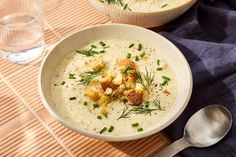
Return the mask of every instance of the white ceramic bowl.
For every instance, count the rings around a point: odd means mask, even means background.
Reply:
[[[171,8],[167,8],[159,11],[153,12],[136,12],[119,9],[112,7],[109,5],[101,2],[97,0],[89,0],[90,2],[96,9],[104,14],[110,18],[112,22],[118,23],[122,23],[131,24],[148,28],[159,26],[163,25],[175,19],[181,15],[189,9],[197,0],[184,0],[182,3],[175,7]]]
[[[166,127],[174,121],[182,112],[185,108],[190,98],[192,90],[192,77],[190,69],[188,64],[185,58],[181,52],[170,42],[162,36],[158,34],[147,29],[131,25],[119,24],[112,24],[110,25],[103,25],[95,26],[81,30],[67,37],[58,43],[50,52],[43,61],[41,66],[38,85],[39,85],[39,93],[42,101],[45,107],[49,113],[65,126],[83,135],[91,137],[108,141],[123,141],[141,138],[158,132]],[[54,104],[50,90],[51,79],[59,63],[71,52],[75,49],[86,45],[90,43],[95,40],[99,40],[105,38],[114,38],[119,37],[134,40],[139,40],[149,44],[150,47],[157,49],[160,54],[168,63],[173,69],[176,75],[177,79],[177,97],[176,104],[159,123],[156,124],[142,132],[138,132],[134,134],[124,135],[116,137],[115,136],[103,135],[98,134],[84,131],[80,128],[74,126],[68,121],[62,117],[54,106]]]

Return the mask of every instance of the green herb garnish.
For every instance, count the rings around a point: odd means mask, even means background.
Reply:
[[[90,46],[93,48],[97,48],[97,46],[93,45]]]
[[[138,127],[139,125],[139,123],[136,123],[132,124],[132,127]]]
[[[120,71],[125,74],[130,70],[131,70],[133,69],[129,66],[127,66]]]
[[[129,48],[132,48],[134,45],[134,43],[133,43],[129,45]]]
[[[143,48],[143,46],[140,42],[138,45],[138,51],[141,51]]]
[[[114,130],[114,126],[111,125],[108,130],[108,132],[112,132]]]
[[[163,82],[160,84],[163,86],[168,85],[168,83],[170,80],[170,78],[166,76],[162,76]]]
[[[157,63],[157,65],[160,66],[160,60],[158,58]]]
[[[100,119],[101,121],[102,117],[103,116],[98,115],[97,118],[98,119]]]
[[[135,56],[135,61],[139,61],[139,56]]]
[[[70,72],[69,77],[69,79],[76,79],[75,74],[71,74]]]
[[[156,99],[155,99],[153,100],[152,101],[152,102],[158,110],[165,110],[161,107],[160,100]]]
[[[70,97],[69,100],[75,100],[77,98],[75,97]]]
[[[99,107],[98,103],[94,103],[96,104],[93,104],[93,107],[94,109]]]
[[[153,84],[154,79],[154,75],[150,74],[152,73],[150,72],[145,68],[145,74],[143,78],[141,75],[142,74],[135,72],[137,71],[133,72],[135,75],[137,79],[137,83],[143,84],[142,85],[149,94],[150,94],[150,88]]]
[[[131,58],[131,53],[127,53],[127,57],[128,59]]]
[[[144,52],[140,54],[140,57],[144,57],[145,56],[145,52]]]
[[[150,107],[149,104],[151,102],[147,101],[146,100],[146,104],[144,101],[144,104],[139,106],[129,108],[126,104],[125,107],[123,109],[122,113],[118,119],[117,120],[121,119],[122,118],[129,118],[131,114],[143,114],[145,115],[150,114],[150,116],[153,111],[161,110],[163,111],[164,109],[162,108],[159,100],[154,100],[150,101],[152,102],[155,108],[148,108]]]
[[[129,116],[132,112],[131,108],[130,111],[127,105],[123,108],[123,110],[121,116],[116,120],[118,120],[122,118],[129,118]]]
[[[107,45],[102,41],[100,41],[99,44],[104,47],[105,46]]]
[[[123,8],[123,10],[127,10],[131,11],[132,10],[128,7],[128,3],[127,2]]]
[[[159,71],[163,70],[163,68],[157,68],[157,71]]]
[[[65,84],[65,81],[64,81],[60,84],[63,85]]]
[[[98,133],[103,134],[107,129],[107,127],[105,127]]]
[[[107,51],[104,50],[102,50],[98,53],[105,53]]]
[[[138,128],[137,131],[139,132],[143,131],[143,128]]]
[[[77,53],[84,55],[88,57],[93,56],[95,54],[99,54],[99,52],[92,50],[95,48],[91,47],[89,50],[83,49],[85,50],[76,50]],[[91,46],[92,46],[92,45],[91,44]]]
[[[168,85],[168,80],[164,80],[161,84],[163,86]]]
[[[169,82],[170,78],[166,76],[162,76],[162,77],[164,80],[168,80]]]
[[[149,103],[151,102],[148,101],[144,101],[143,103],[145,107],[149,107]]]
[[[88,104],[88,102],[86,101],[83,103],[86,107]]]
[[[167,6],[169,4],[165,4],[160,7],[163,8]]]
[[[128,6],[128,4],[124,4],[123,0],[100,0],[100,2],[105,3],[105,2],[109,4],[113,4],[117,5],[122,6],[124,10],[128,10],[131,11],[131,10]]]
[[[100,70],[94,71],[96,70],[92,71],[88,71],[81,74],[80,75],[81,79],[79,81],[81,85],[85,85],[85,86],[89,84],[92,80],[101,74],[102,70],[101,68]]]

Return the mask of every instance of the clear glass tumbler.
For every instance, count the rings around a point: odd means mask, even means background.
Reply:
[[[39,57],[42,52],[44,48],[44,39],[43,30],[44,32],[43,23],[43,0],[0,0],[0,55],[5,58],[12,62],[16,63],[23,64],[27,63]]]

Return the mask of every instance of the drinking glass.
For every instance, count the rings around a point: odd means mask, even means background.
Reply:
[[[0,0],[0,55],[5,58],[12,62],[16,63],[23,64],[27,63],[39,57],[42,52],[44,48],[44,39],[43,30],[44,32],[43,23],[43,0]]]

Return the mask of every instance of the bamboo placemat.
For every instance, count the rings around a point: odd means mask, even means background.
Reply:
[[[40,63],[43,57],[43,56],[29,65],[17,65],[0,58],[0,156],[8,157],[16,156],[33,157],[38,156],[49,157],[53,156],[57,157],[62,156],[97,157],[127,157],[131,156],[136,157],[142,157],[149,156],[155,151],[159,151],[170,143],[163,132],[158,133],[149,137],[143,139],[126,142],[121,142],[113,143],[101,141],[86,137],[72,131],[64,127],[52,118],[44,108],[38,95],[37,80]],[[98,24],[102,24],[110,22],[107,18],[103,16],[91,7],[87,0],[45,0],[46,11],[45,12],[45,35],[46,47],[44,53],[45,55],[49,46],[54,44],[62,38],[84,27]]]

